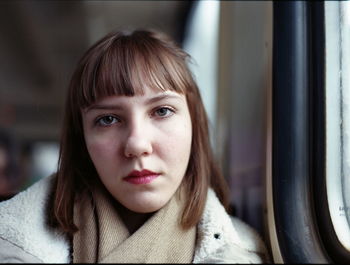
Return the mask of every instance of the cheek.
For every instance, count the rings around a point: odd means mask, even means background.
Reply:
[[[192,137],[192,128],[190,122],[186,122],[178,126],[173,127],[168,129],[166,133],[166,137],[164,137],[162,142],[158,142],[162,151],[163,156],[173,161],[175,166],[181,165],[186,163],[186,167],[188,159],[191,151]]]
[[[105,161],[113,155],[116,151],[117,146],[117,142],[111,137],[106,137],[108,136],[101,137],[101,135],[99,135],[87,134],[85,137],[86,145],[90,156],[94,163],[98,161]]]

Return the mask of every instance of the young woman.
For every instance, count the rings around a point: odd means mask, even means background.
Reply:
[[[72,262],[186,263],[199,262],[256,263],[267,261],[267,253],[264,244],[254,231],[236,218],[230,217],[225,210],[227,206],[226,187],[223,177],[216,168],[209,142],[207,117],[198,89],[187,66],[188,55],[171,40],[159,32],[138,30],[131,32],[115,32],[107,35],[90,48],[80,60],[72,78],[67,96],[58,170],[56,174],[40,181],[25,191],[0,205],[0,260],[8,262],[14,261],[67,263]]]

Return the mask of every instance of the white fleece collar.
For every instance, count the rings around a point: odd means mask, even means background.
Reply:
[[[212,256],[218,249],[227,244],[231,244],[240,245],[241,243],[237,232],[233,226],[230,218],[226,211],[219,201],[215,193],[212,189],[209,189],[206,203],[203,215],[198,225],[198,237],[197,239],[198,245],[197,245],[194,257],[194,263],[200,262]]]

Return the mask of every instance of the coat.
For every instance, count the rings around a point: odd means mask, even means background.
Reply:
[[[66,236],[62,233],[47,226],[45,222],[45,210],[47,206],[49,192],[52,179],[50,176],[37,182],[26,190],[21,192],[9,200],[0,203],[0,262],[5,263],[23,262],[30,263],[71,263],[70,252],[71,246]],[[250,227],[238,219],[228,215],[216,196],[213,190],[209,189],[206,203],[203,215],[197,227],[197,238],[194,256],[193,263],[260,263],[268,261],[268,256],[264,243],[256,232]]]

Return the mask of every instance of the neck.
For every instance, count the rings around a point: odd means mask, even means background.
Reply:
[[[127,228],[131,236],[131,234],[132,234],[142,226],[154,213],[155,212],[149,213],[138,213],[130,210],[117,201],[105,188],[103,184],[99,182],[98,185],[101,185],[101,188],[105,190],[106,193],[109,198],[113,203],[118,214]]]
[[[115,204],[118,213],[128,230],[130,234],[132,234],[142,226],[153,214],[154,213],[140,213],[134,212],[125,207],[118,202]]]

